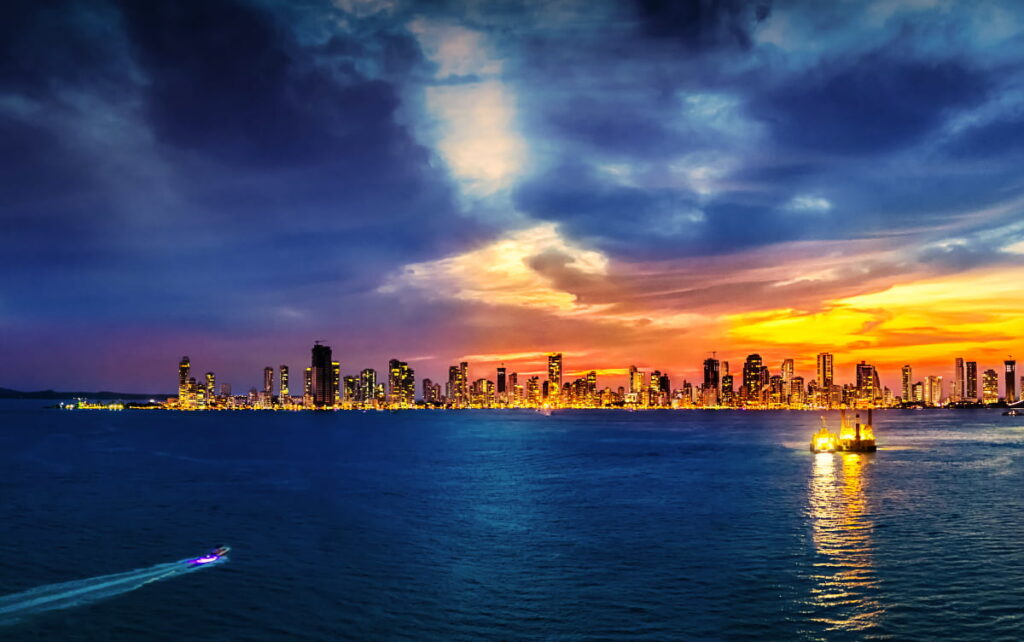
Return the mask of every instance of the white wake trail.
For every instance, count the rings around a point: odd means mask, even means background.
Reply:
[[[152,582],[173,578],[224,562],[228,558],[222,558],[203,564],[194,564],[187,560],[160,564],[131,571],[42,586],[18,593],[0,597],[0,625],[13,624],[28,616],[43,612],[80,606],[111,598],[140,588]]]

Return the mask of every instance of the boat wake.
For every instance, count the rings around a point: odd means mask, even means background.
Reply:
[[[0,627],[16,623],[29,616],[48,611],[59,610],[90,604],[136,590],[150,583],[173,578],[224,562],[227,558],[222,557],[208,563],[195,564],[188,560],[164,563],[121,573],[106,575],[37,587],[23,592],[0,597]]]

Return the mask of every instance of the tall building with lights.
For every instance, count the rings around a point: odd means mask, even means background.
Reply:
[[[966,396],[966,380],[965,363],[963,357],[956,357],[954,364],[954,373],[952,389],[950,393],[951,401],[956,402],[962,401]]]
[[[817,356],[817,380],[819,387],[826,390],[830,389],[834,382],[833,354],[829,353],[819,353]]]
[[[331,361],[331,391],[333,402],[336,405],[340,403],[341,399],[341,384],[340,363],[337,361]]]
[[[180,362],[178,372],[179,378],[178,395],[180,401],[186,398],[188,394],[188,384],[190,373],[191,364],[188,356],[183,356]]]
[[[272,396],[273,386],[273,379],[274,371],[272,367],[268,366],[264,368],[263,377],[263,393],[268,400]]]
[[[496,380],[497,384],[496,389],[497,395],[497,399],[502,402],[507,401],[507,388],[506,369],[504,365],[497,368],[497,376]]]
[[[764,367],[760,354],[749,354],[744,363],[742,376],[743,380],[741,391],[741,401],[747,403],[761,403],[763,386],[762,380]]]
[[[999,402],[998,379],[998,373],[993,369],[986,369],[982,376],[982,402],[987,405],[995,404]]]
[[[781,376],[783,382],[788,382],[793,379],[795,372],[794,359],[790,358],[787,358],[783,360],[781,367]]]
[[[1016,364],[1015,360],[1004,360],[1005,378],[1005,401],[1009,404],[1017,401],[1016,382],[1015,368]]]
[[[377,386],[377,374],[375,370],[368,368],[361,371],[359,377],[358,392],[356,396],[356,401],[363,404],[372,404],[375,398]]]
[[[563,359],[561,353],[550,353],[548,356],[548,372],[549,396],[557,396],[560,392],[562,387],[563,371]]]
[[[856,386],[858,399],[865,404],[869,404],[873,402],[878,395],[879,387],[879,379],[875,367],[862,361],[856,366]]]
[[[279,365],[279,394],[282,402],[290,395],[289,383],[289,369],[287,365]]]
[[[703,379],[704,401],[705,405],[717,405],[720,399],[721,381],[721,373],[720,369],[721,365],[718,359],[712,357],[704,360],[703,367]]]
[[[415,379],[413,369],[409,367],[408,363],[392,358],[389,362],[389,374],[388,378],[389,388],[389,402],[399,407],[408,407],[415,404]]]
[[[941,405],[942,397],[942,376],[926,376],[924,382],[924,397],[923,401],[926,405],[933,406],[937,406]]]
[[[977,401],[978,395],[978,387],[977,362],[973,361],[967,361],[965,365],[965,398],[973,402]]]
[[[312,349],[311,370],[311,391],[313,404],[317,407],[323,407],[333,404],[335,396],[331,389],[331,384],[333,379],[332,356],[330,347],[316,342]]]
[[[911,365],[907,364],[902,367],[901,374],[901,397],[904,403],[913,401],[912,396],[912,386],[913,384],[912,369]]]

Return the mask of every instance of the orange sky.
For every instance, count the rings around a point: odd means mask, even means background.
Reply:
[[[1023,265],[998,265],[955,271],[906,269],[905,250],[898,240],[791,243],[711,258],[637,263],[613,261],[599,251],[566,240],[554,224],[526,228],[468,252],[432,262],[409,265],[381,290],[387,294],[420,297],[453,304],[460,318],[458,344],[470,348],[448,357],[438,354],[434,368],[462,359],[470,361],[476,376],[490,376],[499,363],[524,373],[543,373],[546,351],[563,350],[568,374],[597,369],[605,383],[618,385],[628,365],[667,371],[676,381],[699,379],[701,361],[713,351],[737,371],[747,353],[759,352],[775,372],[784,357],[795,358],[799,374],[813,379],[815,354],[825,351],[835,353],[838,375],[842,381],[853,379],[853,365],[862,359],[878,366],[885,384],[898,388],[899,368],[908,363],[915,367],[915,380],[931,373],[950,377],[955,356],[979,362],[979,374],[1017,351],[1024,333],[1024,298],[1017,296],[1024,271]]]

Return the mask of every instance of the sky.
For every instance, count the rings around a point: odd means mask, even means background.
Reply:
[[[305,368],[314,339],[330,344],[344,374],[404,359],[422,376],[443,379],[450,363],[469,359],[474,379],[504,362],[511,371],[540,372],[546,352],[563,351],[568,374],[596,368],[614,386],[630,365],[669,372],[675,384],[699,379],[700,362],[713,352],[737,371],[746,353],[760,353],[774,372],[788,356],[809,381],[817,352],[835,352],[839,380],[852,380],[854,363],[867,359],[897,391],[900,365],[949,378],[957,355],[994,369],[1010,354],[1024,355],[1024,3],[975,0],[699,1],[459,1],[347,0],[63,1],[12,0],[0,4],[0,346],[2,387],[174,392],[178,358],[189,354],[197,372],[213,371],[240,392],[260,383],[264,365]]]

